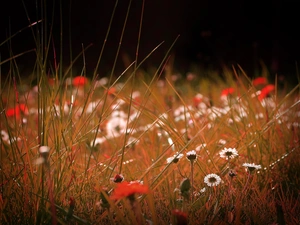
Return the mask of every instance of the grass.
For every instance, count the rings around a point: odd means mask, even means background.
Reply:
[[[168,53],[154,72],[146,72],[141,66],[159,46],[155,47],[144,60],[139,58],[139,35],[136,57],[120,76],[114,76],[119,49],[110,76],[100,78],[96,74],[105,46],[104,42],[94,74],[88,78],[85,69],[85,49],[72,61],[66,71],[62,71],[59,57],[48,58],[50,50],[59,55],[51,46],[49,38],[39,31],[45,24],[41,22],[37,24],[30,22],[36,44],[36,64],[32,70],[33,77],[25,81],[20,74],[16,59],[22,55],[13,55],[1,61],[0,65],[10,63],[10,72],[1,75],[1,106],[0,204],[1,224],[289,224],[300,224],[299,185],[299,121],[300,113],[299,84],[289,88],[278,89],[276,84],[268,80],[267,72],[261,73],[262,84],[256,84],[257,79],[251,81],[241,67],[224,68],[223,78],[212,71],[200,71],[190,74],[186,78],[175,74]],[[72,74],[72,67],[77,59],[83,60],[82,74]],[[11,43],[13,35],[2,43]],[[202,72],[209,73],[209,77],[203,77]],[[122,44],[123,32],[119,40]],[[131,12],[129,4],[127,15]]]

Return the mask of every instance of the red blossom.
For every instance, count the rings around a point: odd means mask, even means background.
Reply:
[[[6,110],[6,116],[9,117],[14,117],[19,118],[22,113],[25,114],[29,113],[28,112],[27,106],[24,104],[20,104],[18,105],[14,108],[10,108]]]
[[[177,216],[176,217],[177,223],[177,225],[187,225],[188,223],[187,218],[187,214],[177,209],[176,209],[172,211],[173,215]]]
[[[116,200],[117,200],[121,199],[125,197],[129,197],[135,194],[145,194],[149,192],[149,190],[148,186],[144,185],[139,182],[127,182],[125,181],[121,183],[117,183],[117,186],[111,196],[111,199]]]
[[[259,94],[258,98],[260,101],[264,99],[266,97],[273,91],[275,90],[275,86],[272,84],[270,84],[266,86],[261,90],[260,96]]]
[[[262,85],[266,85],[268,82],[266,78],[264,77],[259,77],[255,78],[252,82],[253,85],[255,86]]]
[[[233,94],[235,91],[236,90],[232,87],[228,87],[230,88],[223,89],[221,95],[222,96],[227,96]]]
[[[77,76],[73,78],[72,82],[73,86],[82,87],[86,86],[88,83],[88,79],[85,77],[81,76]]]
[[[108,95],[111,95],[116,93],[116,88],[115,87],[111,87],[106,90],[106,91]]]

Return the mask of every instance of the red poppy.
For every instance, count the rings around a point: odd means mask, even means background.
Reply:
[[[252,82],[253,85],[255,86],[262,85],[266,85],[268,82],[266,78],[264,77],[259,77],[255,78]]]
[[[106,91],[108,95],[111,95],[116,93],[116,88],[115,87],[111,87],[106,90]]]
[[[177,223],[177,225],[187,225],[188,223],[187,218],[187,214],[177,209],[176,209],[172,211],[173,215],[177,216],[176,217]]]
[[[18,105],[14,108],[10,108],[6,110],[6,116],[9,117],[14,117],[19,118],[21,114],[21,113],[26,114],[27,114],[28,110],[26,105],[24,104],[20,104]]]
[[[272,84],[270,84],[266,86],[261,90],[260,96],[259,94],[258,98],[260,101],[264,99],[266,97],[273,91],[275,90],[275,86]]]
[[[82,87],[86,86],[88,83],[88,79],[85,77],[81,76],[77,76],[73,78],[72,82],[73,86]]]
[[[117,183],[117,186],[111,196],[111,199],[117,200],[121,199],[125,197],[130,197],[135,194],[145,194],[149,192],[149,190],[148,186],[144,185],[139,182],[127,182],[125,181],[121,183]]]
[[[233,87],[228,88],[224,89],[223,88],[221,95],[222,96],[227,96],[233,94],[235,91]]]

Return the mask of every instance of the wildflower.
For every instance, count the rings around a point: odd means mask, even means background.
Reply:
[[[260,101],[267,97],[271,92],[275,90],[275,86],[271,84],[270,84],[266,86],[261,90],[261,92],[258,97],[258,98]]]
[[[221,179],[217,174],[211,173],[213,174],[209,174],[204,177],[204,181],[207,185],[211,187],[213,186],[217,186],[221,183]]]
[[[104,77],[100,79],[95,81],[95,83],[94,87],[96,88],[100,87],[104,87],[107,83],[108,84],[109,79],[106,77]]]
[[[107,137],[108,138],[118,137],[126,131],[127,124],[126,120],[121,117],[115,116],[108,120],[108,121],[106,125]]]
[[[268,83],[267,79],[264,77],[258,77],[256,78],[252,81],[253,86],[254,85],[255,86],[264,85]]]
[[[180,159],[183,157],[183,154],[180,153],[179,155],[178,153],[173,156],[168,158],[167,157],[167,162],[168,164],[172,162],[173,163],[177,163],[179,160]]]
[[[96,139],[91,141],[90,144],[91,147],[96,147],[94,146],[100,145],[105,142],[106,139],[103,137],[97,137]]]
[[[203,95],[199,93],[195,95],[193,99],[193,103],[195,107],[199,107],[198,106],[203,100]]]
[[[1,133],[1,138],[0,139],[4,140],[2,141],[7,141],[8,143],[9,139],[9,136],[7,132],[3,130],[1,130],[0,135]]]
[[[193,150],[188,152],[187,151],[186,156],[188,160],[193,161],[197,158],[196,152],[197,151]]]
[[[50,150],[51,149],[47,146],[41,146],[39,149],[40,154],[43,155],[48,154]]]
[[[133,137],[129,137],[129,139],[127,141],[126,147],[129,148],[130,148],[134,149],[136,144],[140,141],[138,139]]]
[[[148,186],[144,185],[139,182],[120,182],[122,183],[117,183],[117,186],[111,196],[111,199],[118,200],[123,198],[126,197],[132,198],[134,195],[135,194],[145,194],[149,192],[149,190]]]
[[[132,98],[133,104],[137,105],[138,107],[141,103],[141,93],[138,91],[134,91],[131,96]]]
[[[254,171],[254,170],[258,170],[261,169],[261,165],[257,165],[253,163],[244,163],[242,166],[246,167],[249,171],[250,173]]]
[[[234,177],[237,176],[236,172],[232,170],[230,170],[228,174],[232,179]]]
[[[115,87],[111,87],[107,89],[106,92],[108,95],[112,95],[116,93],[116,91],[117,91]]]
[[[237,155],[238,157],[238,153],[236,149],[234,148],[224,148],[221,152],[220,150],[220,154],[219,152],[221,158],[226,158],[227,160],[235,158]]]
[[[19,104],[14,108],[10,108],[6,110],[6,116],[9,117],[16,117],[17,119],[20,118],[21,114],[28,114],[28,110],[26,105],[24,104]]]
[[[220,139],[218,143],[221,145],[224,145],[228,142],[226,140],[222,139]]]
[[[47,166],[48,164],[48,159],[50,148],[47,146],[42,146],[39,148],[39,152],[41,156],[36,160],[36,164],[38,165],[39,164],[43,164],[44,162]]]
[[[85,77],[81,76],[77,76],[73,78],[72,82],[73,86],[79,87],[83,87],[87,85],[88,83],[88,79]]]
[[[115,177],[111,179],[112,181],[116,183],[120,183],[124,180],[124,176],[121,174],[117,174],[114,176]]]
[[[221,93],[221,96],[228,96],[234,93],[235,92],[234,88],[230,87],[230,88],[223,89]]]
[[[200,189],[199,193],[200,191],[200,193],[204,193],[206,190],[205,186],[204,188]]]
[[[187,225],[188,223],[187,218],[187,214],[177,209],[176,209],[172,211],[172,214],[175,215],[177,221],[177,225]]]
[[[202,143],[204,144],[201,144],[195,148],[196,151],[200,151],[202,149],[206,148],[207,144],[206,143]]]

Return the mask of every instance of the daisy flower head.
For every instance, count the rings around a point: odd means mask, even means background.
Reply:
[[[197,156],[197,155],[195,150],[193,150],[188,152],[187,151],[186,156],[189,161],[193,161],[196,160]]]
[[[168,164],[172,162],[172,163],[176,163],[180,160],[179,159],[183,157],[183,154],[180,153],[179,155],[178,153],[173,156],[168,158],[167,157],[167,162]]]
[[[257,165],[253,163],[244,163],[242,166],[246,167],[249,171],[250,173],[254,171],[254,170],[258,170],[261,169],[261,165]]]
[[[204,181],[208,186],[213,187],[213,186],[217,186],[221,183],[221,179],[220,176],[216,175],[218,174],[211,173],[213,174],[209,174],[204,177]]]
[[[225,148],[219,152],[220,157],[223,158],[227,159],[227,160],[235,158],[237,155],[238,157],[238,153],[236,149],[234,148]]]

